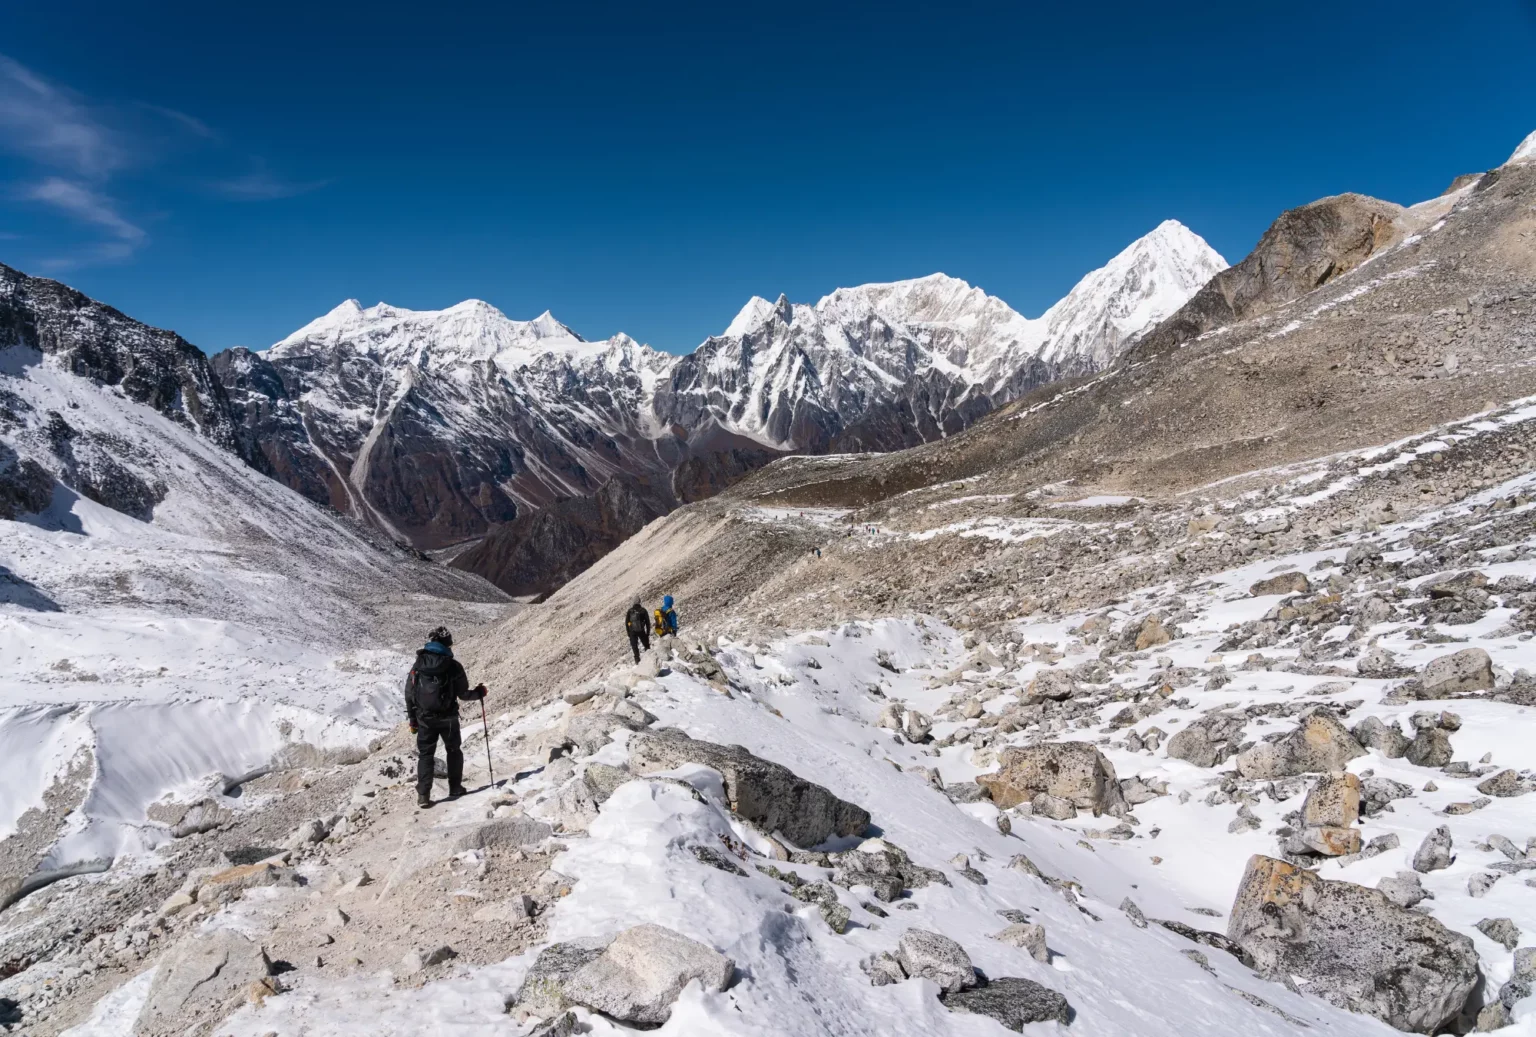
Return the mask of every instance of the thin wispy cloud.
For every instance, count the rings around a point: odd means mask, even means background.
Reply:
[[[300,182],[283,179],[261,171],[234,178],[216,181],[212,185],[213,190],[226,198],[249,201],[272,200],[292,197],[322,188],[328,184],[329,180]]]
[[[50,84],[14,60],[0,54],[0,147],[52,168],[61,169],[81,178],[102,179],[126,164],[128,155],[117,134],[76,97]]]
[[[196,136],[208,140],[218,140],[220,135],[203,121],[189,114],[173,108],[140,102],[137,107],[167,119]]]
[[[192,148],[205,152],[204,159],[230,161],[218,132],[199,118],[174,107],[128,100],[99,103],[44,78],[10,56],[0,54],[0,153],[9,153],[33,169],[0,188],[0,198],[47,208],[91,230],[96,240],[85,240],[69,254],[36,260],[44,269],[59,270],[127,259],[149,242],[149,234],[122,201],[121,175],[131,171],[141,174]],[[227,178],[205,177],[198,180],[207,193],[232,201],[247,202],[290,198],[324,187],[329,181],[290,180],[267,171],[259,158],[245,165],[254,171]]]
[[[104,229],[119,242],[131,248],[143,243],[147,237],[146,232],[119,213],[113,200],[81,183],[58,177],[50,177],[26,189],[22,194],[25,199],[50,205],[72,216],[78,220]]]

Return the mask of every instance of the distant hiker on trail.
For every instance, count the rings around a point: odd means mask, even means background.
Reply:
[[[440,736],[444,745],[449,781],[449,799],[465,795],[458,700],[473,701],[484,699],[487,690],[484,684],[469,688],[464,668],[452,655],[452,634],[444,627],[436,627],[429,635],[427,643],[417,653],[415,662],[405,682],[404,695],[408,724],[416,739],[418,753],[417,776],[418,808],[431,807],[436,744]]]
[[[625,617],[625,626],[636,664],[640,661],[642,645],[648,651],[650,647],[650,623],[640,597],[636,596]]]
[[[675,635],[678,631],[678,617],[673,605],[674,599],[670,594],[663,597],[662,606],[654,611],[654,635],[659,638],[671,635]]]

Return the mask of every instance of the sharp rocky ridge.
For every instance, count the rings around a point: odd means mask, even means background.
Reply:
[[[725,330],[683,357],[661,353],[622,335],[589,343],[547,312],[530,321],[512,320],[485,302],[471,300],[437,312],[346,302],[264,351],[236,348],[213,357],[213,368],[234,406],[240,450],[260,468],[312,499],[372,524],[416,548],[441,551],[516,594],[549,591],[646,522],[684,503],[711,495],[746,473],[783,454],[893,450],[945,437],[1042,383],[1101,370],[1140,333],[1175,311],[1227,264],[1207,243],[1176,221],[1167,221],[1089,275],[1039,319],[1026,318],[983,290],[944,275],[837,290],[812,305],[752,298]]]

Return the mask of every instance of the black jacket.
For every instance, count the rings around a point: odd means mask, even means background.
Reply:
[[[636,635],[648,632],[650,627],[649,617],[643,606],[636,604],[631,606],[625,617],[626,630],[629,634]]]
[[[458,716],[457,700],[477,700],[481,696],[471,692],[465,672],[461,664],[445,651],[441,652],[423,648],[417,652],[416,660],[405,682],[404,695],[407,718],[411,724],[415,725],[419,716]],[[430,713],[418,707],[416,694],[418,675],[434,675],[444,680],[453,697],[453,710],[448,713]]]

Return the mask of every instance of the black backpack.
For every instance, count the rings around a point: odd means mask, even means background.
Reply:
[[[456,711],[457,707],[454,694],[446,673],[439,671],[422,672],[418,669],[413,669],[412,674],[416,709],[423,714],[445,714]]]
[[[636,606],[632,606],[626,615],[625,623],[627,632],[634,634],[646,632],[649,627],[648,618],[643,608]]]

